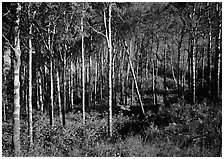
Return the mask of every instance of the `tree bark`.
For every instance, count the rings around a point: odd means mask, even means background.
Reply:
[[[191,81],[192,77],[190,76],[192,75],[191,70],[191,62],[192,64],[191,55],[191,48],[192,50],[191,45],[191,41],[189,37],[188,42],[188,69],[189,73],[188,88],[189,92],[193,92],[191,91],[192,89],[191,83],[192,85]]]
[[[201,68],[202,72],[201,83],[201,90],[204,86],[204,74],[205,76],[204,71],[204,62],[205,64],[204,59],[204,46],[202,49],[202,62],[201,60],[202,66],[202,70]]]
[[[92,98],[92,86],[91,75],[91,71],[92,59],[90,55],[89,56],[89,60],[88,75],[88,82],[89,84],[88,89],[87,93],[88,91],[88,106],[91,106]]]
[[[71,108],[71,80],[72,82],[71,75],[71,61],[72,60],[68,61],[69,70],[69,74],[68,77],[69,75],[68,86],[68,103],[67,106],[68,104],[68,109],[70,112]]]
[[[149,60],[148,56],[149,56],[147,52],[146,56],[146,60],[148,61],[146,61],[145,74],[145,80],[148,80],[149,76],[149,72],[148,74],[149,70],[148,72],[149,64]]]
[[[28,118],[29,118],[28,122],[29,132],[29,145],[31,150],[33,146],[33,128],[32,123],[33,125],[32,114],[32,49],[33,51],[32,44],[32,24],[30,24],[29,29],[29,80],[28,78],[29,82],[29,88],[28,86],[29,90],[28,97],[29,113]],[[29,3],[28,10],[28,14],[29,18],[31,18],[30,7],[31,7],[31,3]]]
[[[163,67],[164,71],[164,84],[163,82],[164,86],[164,91],[163,100],[165,105],[167,102],[167,97],[166,99],[167,94],[166,96],[167,92],[166,89],[167,91],[166,84],[166,56],[167,52],[166,54],[166,49],[164,49],[164,69]]]
[[[15,54],[13,63],[14,73],[14,103],[13,122],[13,140],[14,152],[14,156],[20,156],[20,81],[19,77],[20,71],[20,66],[21,62],[20,58],[21,54],[20,45],[20,27],[19,29],[20,23],[21,5],[21,3],[17,3],[16,9],[15,20],[14,33],[15,31],[14,46],[14,52]]]
[[[42,89],[43,85],[42,87],[43,82],[42,84],[43,81],[41,77],[41,73],[40,68],[37,73],[38,84],[39,88],[36,89],[39,89],[39,93],[40,107],[41,112],[43,113],[44,109],[43,111],[44,108],[43,99],[43,90]]]
[[[60,86],[60,80],[59,71],[57,67],[56,71],[56,75],[57,77],[56,78],[57,82],[56,80],[57,84],[57,90],[58,100],[59,112],[59,116],[61,124],[63,127],[63,122],[62,111],[61,98],[60,91],[61,93]]]
[[[216,19],[215,17],[216,23],[215,21],[216,25],[216,29],[215,42],[215,63],[214,67],[215,71],[215,83],[214,87],[215,85],[214,93],[215,99],[218,99],[220,95],[219,93],[220,89],[220,75],[221,69],[220,64],[221,58],[220,59],[221,55],[220,51],[221,53],[220,47],[221,49],[221,25],[219,20],[221,16],[220,9],[219,3],[217,3],[216,6]]]
[[[50,54],[50,114],[49,112],[50,116],[50,125],[53,126],[54,126],[54,98],[53,94],[54,90],[53,85],[53,55],[51,47],[51,43],[50,30],[50,23],[49,21],[48,32],[48,46]]]
[[[195,28],[191,28],[191,34],[190,38],[191,44],[191,65],[192,81],[191,83],[192,87],[192,104],[195,104],[196,100],[196,59],[197,61],[196,56],[196,45],[197,43],[196,36],[198,32],[197,29],[197,22],[194,27]],[[194,6],[192,15],[190,16],[192,20],[193,23],[195,23],[196,6]]]
[[[178,61],[177,59],[178,63],[177,69],[178,67],[177,74],[177,85],[178,93],[178,97],[180,97],[180,78],[181,80],[180,75],[180,64],[181,58],[180,60],[181,54],[181,49],[182,43],[184,36],[184,27],[183,27],[180,34],[181,35],[180,40],[178,43]]]
[[[152,88],[153,100],[153,104],[155,107],[156,103],[155,90],[155,63],[153,59],[152,62]]]
[[[71,60],[70,67],[70,71],[71,81],[70,88],[71,100],[70,98],[71,104],[71,108],[73,111],[74,105],[74,90],[73,90],[75,82],[74,81],[74,75],[72,69],[73,63]]]
[[[124,55],[122,57],[122,61],[120,67],[120,74],[119,72],[120,76],[120,104],[123,105],[124,103],[124,97],[123,99],[124,93],[124,80],[125,82],[124,78],[124,74],[123,71],[124,73],[123,69],[124,71],[124,66],[125,54],[123,54],[123,49],[121,52],[121,55]]]
[[[102,102],[103,96],[103,55],[102,52],[100,56],[101,58],[101,69],[100,74],[101,72],[100,77],[100,99]]]
[[[173,66],[172,58],[171,56],[171,61],[170,62],[172,73],[173,79],[175,83],[175,84],[177,88],[177,81],[175,75],[174,69]]]
[[[191,47],[192,47],[191,54],[191,62],[192,60],[191,64],[192,82],[191,81],[192,85],[191,83],[192,87],[192,104],[195,104],[196,98],[196,59],[195,55],[196,51],[196,45],[195,47],[196,41],[196,40],[193,36]]]
[[[36,75],[36,98],[37,110],[40,110],[40,102],[39,89],[39,80],[38,82],[39,78],[38,80],[38,75]],[[38,73],[38,70],[35,71]]]
[[[209,28],[208,35],[208,39],[207,54],[207,67],[208,71],[207,76],[207,83],[208,91],[208,95],[211,96],[211,59],[210,55],[212,47],[211,43],[212,41],[212,30],[211,21],[210,10],[208,13],[208,24]]]
[[[108,27],[108,34],[109,32],[108,39],[108,44],[109,60],[109,68],[108,72],[109,76],[109,135],[112,136],[112,123],[113,125],[112,118],[112,97],[113,99],[112,92],[113,89],[112,84],[112,42],[111,27],[111,17],[112,19],[111,15],[112,7],[113,4],[110,4],[109,7],[109,12]],[[105,20],[105,24],[106,26],[106,22]]]
[[[130,58],[130,54],[128,50],[128,48],[126,43],[125,41],[125,46],[126,52],[128,56],[129,63],[131,70],[135,85],[135,87],[136,89],[139,102],[140,105],[142,110],[143,115],[145,115],[145,112],[141,98],[141,97],[138,87],[137,81],[134,70],[131,59]]]
[[[155,61],[154,65],[155,69],[154,68],[155,72],[155,103],[157,106],[157,85],[158,71],[158,57],[157,59],[158,55],[159,44],[159,40],[157,40],[157,43],[155,55]]]
[[[81,49],[82,53],[82,103],[83,119],[83,125],[85,125],[85,62],[84,47],[84,37],[83,33],[84,31],[83,20],[84,16],[82,12],[81,23],[81,28],[82,36],[81,38],[82,42],[81,46],[82,44],[82,51]]]
[[[124,87],[125,101],[125,105],[127,105],[128,104],[127,100],[128,102],[128,93],[129,87],[128,89],[129,85],[129,79],[130,65],[129,60],[127,65],[127,69],[126,73],[127,71],[126,76],[126,82],[124,83]]]
[[[62,114],[62,124],[64,127],[66,123],[65,122],[65,111],[67,110],[66,99],[66,66],[67,68],[66,61],[67,61],[66,58],[67,46],[65,43],[65,48],[63,56],[63,99]]]
[[[95,74],[94,87],[94,106],[96,106],[97,94],[97,80],[98,66],[97,60],[97,56],[95,53]]]

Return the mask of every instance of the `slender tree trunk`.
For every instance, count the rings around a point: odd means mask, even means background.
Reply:
[[[112,86],[113,90],[112,88],[113,94],[112,92],[113,96],[112,98],[113,100],[113,104],[116,105],[116,90],[115,89],[116,79],[114,71],[115,73],[115,60],[116,56],[115,58],[116,54],[115,54],[112,60]]]
[[[6,104],[8,101],[7,97],[5,100],[5,102],[2,102],[3,111],[2,114],[3,118],[2,122],[6,121]],[[2,78],[3,82],[2,80],[3,84],[3,86],[6,81],[6,75],[8,74],[2,73]],[[3,91],[2,89],[2,95],[3,93],[4,89]],[[3,71],[4,73],[4,70]],[[24,77],[25,77],[25,76],[24,75]]]
[[[75,80],[77,91],[77,93],[76,93],[79,98],[80,96],[80,90],[79,92],[80,88],[79,90],[80,84],[79,86],[80,81],[79,83],[80,80],[79,75],[80,74],[79,69],[79,58],[77,58],[76,61],[76,73]]]
[[[184,72],[183,70],[182,79],[182,92],[186,91],[185,90],[185,77],[186,75],[185,70]],[[182,65],[183,69],[184,70],[186,69],[184,69],[185,67],[185,54],[183,54],[183,58],[182,61],[183,67]],[[184,97],[183,95],[182,97]]]
[[[146,62],[145,73],[145,77],[147,81],[149,77],[149,72],[148,74],[149,70],[148,72],[149,65],[148,52],[146,55]]]
[[[125,45],[126,52],[128,56],[129,63],[132,74],[134,80],[135,86],[137,93],[138,98],[142,111],[143,115],[145,115],[145,111],[143,107],[143,103],[142,102],[140,93],[138,87],[137,81],[134,70],[130,57],[130,54],[127,48],[128,48],[126,42]]]
[[[23,80],[23,82],[22,86],[23,84],[21,97],[23,102],[22,102],[25,108],[26,102],[26,77],[25,79],[26,75],[26,66],[24,66],[23,69],[23,76],[22,74]]]
[[[188,48],[188,68],[189,74],[188,87],[189,92],[191,92],[191,87],[192,89],[191,82],[191,77],[192,79],[191,74],[192,76],[191,69],[191,61],[192,63],[191,58],[191,41],[189,37]]]
[[[113,125],[112,118],[112,97],[113,99],[112,92],[113,88],[112,87],[112,42],[111,27],[111,19],[112,3],[109,7],[109,12],[108,27],[108,44],[109,60],[109,68],[108,72],[109,76],[109,135],[112,136],[112,123]],[[106,22],[105,20],[105,24],[106,26]]]
[[[38,78],[38,74],[36,77],[36,99],[37,109],[39,112],[40,108],[40,102],[39,89],[39,85],[38,81],[39,83]],[[37,72],[39,71],[37,70],[36,70]]]
[[[82,53],[82,103],[83,119],[83,125],[85,125],[85,62],[84,47],[84,36],[82,33],[82,38],[81,36],[82,42],[82,51],[81,49]],[[81,32],[83,33],[84,31],[83,20],[84,16],[82,12],[81,23]]]
[[[132,81],[131,86],[131,104],[129,105],[133,106],[134,102],[134,81]]]
[[[103,54],[99,55],[101,56],[101,69],[100,82],[100,99],[102,102],[103,96]]]
[[[45,64],[43,67],[43,70],[44,73],[43,78],[44,76],[43,82],[43,97],[44,97],[43,99],[44,105],[47,105],[46,101],[47,102],[46,98],[47,99],[48,99],[47,94],[48,90],[48,86],[47,82],[48,84],[47,75],[47,69]],[[46,112],[46,109],[43,109],[43,112]]]
[[[69,70],[69,74],[68,77],[69,75],[68,86],[68,109],[70,112],[71,108],[71,81],[72,83],[71,74],[71,61],[72,60],[68,61]]]
[[[192,104],[195,104],[196,98],[196,59],[195,55],[196,51],[196,45],[195,47],[196,41],[196,40],[194,37],[192,40],[192,48],[191,57],[192,61],[191,65],[192,81]]]
[[[70,98],[71,102],[71,108],[73,111],[74,105],[74,90],[73,90],[75,82],[74,81],[74,75],[72,69],[73,63],[71,60],[70,66],[70,70],[71,82],[70,86],[71,88],[70,87],[71,100]]]
[[[158,71],[158,57],[157,59],[159,46],[159,41],[157,41],[156,51],[155,56],[155,67],[154,65],[155,69],[155,103],[157,106],[157,85]]]
[[[208,26],[209,24],[208,39],[207,54],[207,70],[208,68],[207,78],[208,94],[210,97],[211,95],[211,58],[210,56],[212,48],[211,49],[212,45],[212,30],[211,21],[210,12],[208,12]]]
[[[63,56],[63,99],[62,114],[62,123],[64,127],[66,123],[65,122],[65,111],[69,109],[67,109],[66,100],[66,66],[67,68],[66,63],[66,58],[67,46],[65,43],[65,48]]]
[[[125,105],[129,104],[127,103],[128,97],[128,91],[129,87],[128,89],[129,85],[129,79],[130,65],[128,61],[127,71],[126,76],[126,81],[124,85],[126,86],[124,86],[125,88]]]
[[[31,150],[33,146],[33,128],[32,123],[33,125],[32,118],[32,48],[33,50],[32,45],[32,38],[31,40],[32,32],[32,24],[30,24],[29,29],[29,88],[28,86],[29,90],[28,98],[29,112],[29,116],[28,114],[29,118],[28,122],[29,128],[29,145]],[[31,4],[29,2],[28,11],[28,16],[31,17],[30,14],[31,14],[30,11]]]
[[[202,72],[201,77],[202,75],[201,80],[201,88],[205,87],[204,86],[204,80],[205,74],[204,71],[205,67],[204,63],[205,65],[204,56],[204,46],[202,49],[202,62],[201,60],[202,64]]]
[[[21,90],[20,101],[25,108],[26,104],[26,67],[25,65],[19,69],[22,69],[21,78],[20,76],[21,80],[21,89],[20,87]]]
[[[124,99],[123,101],[124,97],[123,99],[124,93],[124,80],[125,82],[123,75],[124,77],[123,73],[124,75],[123,71],[124,69],[124,65],[125,53],[122,58],[122,61],[120,71],[120,83],[121,87],[119,88],[121,88],[120,93],[120,104],[123,105],[124,103]],[[123,53],[123,49],[121,52],[121,56]]]
[[[59,116],[61,124],[63,127],[63,122],[62,111],[61,98],[60,91],[61,93],[60,86],[60,80],[59,71],[60,70],[56,69],[56,75],[57,77],[56,78],[57,82],[56,80],[57,84],[57,90],[58,100],[59,112]]]
[[[41,78],[41,72],[42,71],[38,70],[38,78],[37,76],[38,80],[38,84],[39,88],[37,89],[39,89],[39,93],[40,105],[40,109],[43,114],[44,105],[43,102],[43,93],[42,86],[43,88],[42,83],[43,80]]]
[[[53,97],[54,99],[53,92],[53,59],[51,56],[50,65],[50,90],[51,88],[50,95],[51,102],[50,107],[50,125],[53,126],[54,126],[54,103],[53,103],[54,101]]]
[[[167,91],[166,84],[166,51],[164,48],[164,95],[163,96],[164,104],[168,103],[167,102],[167,97],[166,99],[167,94],[166,96],[167,93],[166,89]]]
[[[94,104],[96,107],[97,93],[97,76],[98,68],[97,57],[95,53],[95,74],[94,87]]]
[[[89,76],[90,78],[89,73],[89,62],[86,63],[86,69],[85,67],[86,71],[86,76],[85,77],[86,79],[85,80],[88,86],[89,80]],[[85,90],[88,92],[88,89]],[[87,86],[86,85],[86,87],[87,87]]]
[[[43,93],[44,101],[43,99],[44,105],[47,105],[47,103],[46,103],[48,98],[47,95],[48,90],[48,86],[47,82],[48,84],[47,75],[47,69],[45,64],[43,67],[44,74],[43,89]],[[46,112],[48,110],[44,109],[43,108],[43,112]]]
[[[92,60],[90,54],[89,56],[89,64],[88,71],[89,69],[88,74],[88,80],[89,78],[88,82],[89,84],[88,91],[88,106],[91,106],[92,98],[92,88],[91,73],[91,68]]]
[[[218,98],[222,97],[222,29],[220,29],[219,36],[219,45],[218,43],[219,47],[218,45],[219,49],[219,60],[218,73],[219,71],[218,76]]]
[[[177,88],[177,81],[175,75],[174,69],[173,66],[172,58],[171,56],[171,61],[170,62],[172,73],[173,79],[175,83],[175,84]]]
[[[157,106],[157,100],[158,102],[157,97],[157,85],[158,71],[158,59],[156,59],[155,62],[155,67],[154,65],[155,69],[155,102]]]
[[[14,34],[15,32],[14,45],[14,52],[15,54],[13,63],[14,73],[14,103],[13,122],[13,140],[14,152],[14,156],[20,156],[20,81],[19,77],[20,71],[20,66],[21,62],[20,58],[21,54],[20,45],[20,27],[19,29],[20,23],[21,5],[21,3],[17,3],[16,10],[15,19]]]
[[[2,102],[3,112],[2,111],[3,115],[3,122],[6,121],[6,106],[5,102]],[[7,100],[6,101],[7,103]]]
[[[49,21],[48,32],[48,45],[50,53],[50,114],[49,112],[50,116],[50,125],[53,126],[54,126],[54,98],[53,94],[54,90],[53,85],[53,56],[51,47],[51,43],[50,30],[50,23]]]
[[[180,79],[181,81],[180,74],[180,64],[181,58],[180,60],[181,54],[181,49],[182,43],[184,36],[184,27],[186,26],[184,26],[181,31],[180,36],[181,34],[180,41],[178,43],[178,61],[177,59],[178,63],[177,69],[178,67],[177,74],[177,85],[178,93],[178,97],[180,97]]]
[[[216,5],[216,27],[215,44],[215,63],[214,67],[215,71],[215,90],[214,88],[215,92],[214,93],[215,99],[218,99],[219,98],[220,82],[220,75],[221,69],[220,64],[221,58],[220,59],[221,55],[220,51],[221,53],[220,47],[221,49],[221,25],[219,21],[220,18],[219,18],[221,14],[219,13],[220,11],[220,5],[218,2]]]
[[[155,90],[155,63],[153,59],[152,62],[152,88],[153,100],[153,104],[155,107],[156,103]]]

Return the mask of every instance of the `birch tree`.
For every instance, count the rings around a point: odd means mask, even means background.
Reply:
[[[81,41],[82,45],[81,43],[82,47],[81,45],[82,59],[82,103],[83,119],[83,125],[85,125],[85,119],[86,121],[85,117],[86,119],[85,114],[85,58],[84,51],[85,53],[84,46],[84,23],[83,25],[84,14],[82,10],[81,25]]]
[[[29,124],[29,140],[30,148],[32,148],[33,144],[33,128],[32,123],[33,125],[32,114],[32,55],[33,51],[32,40],[32,27],[33,27],[32,23],[30,23],[29,26],[29,89],[28,98],[29,112],[29,116],[28,114],[29,118],[28,122]],[[31,14],[31,3],[29,3],[28,8],[28,16],[30,20],[30,22],[33,18],[34,20],[35,13]]]
[[[21,3],[16,3],[15,21],[14,32],[14,57],[13,61],[14,75],[14,102],[13,121],[13,137],[14,155],[16,156],[20,156],[21,147],[20,144],[20,103],[20,81],[19,77],[20,73],[20,66],[21,62],[20,58],[21,56],[20,43],[20,18],[22,7],[21,8]]]

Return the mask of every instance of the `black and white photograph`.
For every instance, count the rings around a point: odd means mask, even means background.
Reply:
[[[2,126],[2,157],[222,157],[222,2],[171,2],[163,1],[156,2],[120,1],[80,2],[76,1],[60,2],[56,1],[42,2],[10,2],[1,2],[1,31],[2,49],[1,58]]]

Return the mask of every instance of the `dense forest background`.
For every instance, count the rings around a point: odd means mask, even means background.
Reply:
[[[48,3],[44,2],[22,3],[2,2],[2,156],[9,156],[141,156],[221,156],[222,144],[222,106],[222,3],[199,2],[159,3],[144,2],[139,3],[85,2]]]

